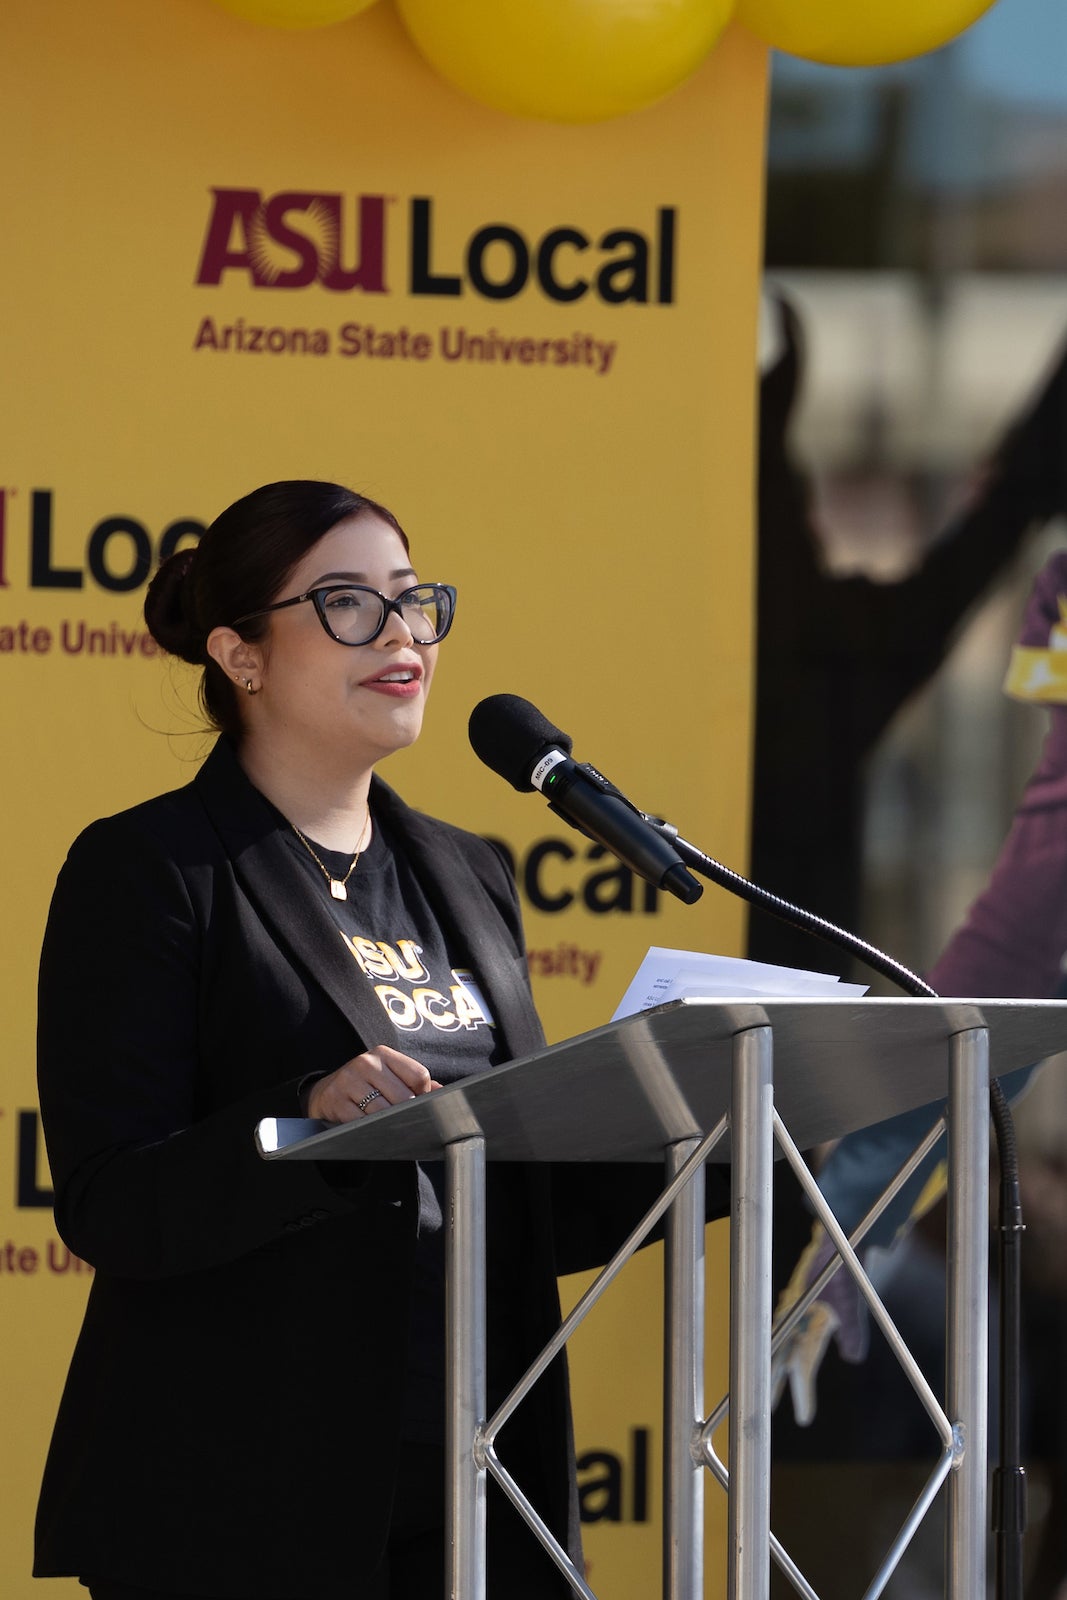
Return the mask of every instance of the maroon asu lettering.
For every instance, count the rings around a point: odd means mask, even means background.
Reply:
[[[315,283],[334,291],[385,292],[385,196],[375,195],[355,196],[354,226],[345,227],[352,208],[341,194],[291,191],[264,198],[259,190],[216,188],[195,282],[202,285],[219,285],[226,270],[243,271],[256,288],[303,288]]]

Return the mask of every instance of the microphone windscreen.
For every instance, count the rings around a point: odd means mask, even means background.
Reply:
[[[558,747],[569,755],[572,747],[571,739],[551,723],[527,700],[511,694],[498,694],[482,700],[474,709],[469,720],[469,738],[476,755],[489,767],[520,791],[532,791],[530,775],[542,753],[549,747]]]

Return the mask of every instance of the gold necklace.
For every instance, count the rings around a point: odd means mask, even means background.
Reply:
[[[367,814],[350,867],[342,879],[336,878],[318,855],[307,838],[295,824],[290,823],[293,831],[325,875],[329,884],[331,897],[339,901],[347,901],[347,884],[363,852],[365,839],[370,825],[369,807]]]

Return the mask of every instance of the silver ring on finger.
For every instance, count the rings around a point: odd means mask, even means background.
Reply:
[[[365,1112],[367,1106],[374,1100],[381,1097],[380,1092],[376,1089],[372,1089],[360,1100],[357,1103],[356,1109],[362,1113]]]

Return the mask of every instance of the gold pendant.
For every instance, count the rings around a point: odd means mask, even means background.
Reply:
[[[340,880],[331,877],[330,882],[330,892],[332,897],[336,900],[343,901],[347,901],[347,892],[345,884]]]

